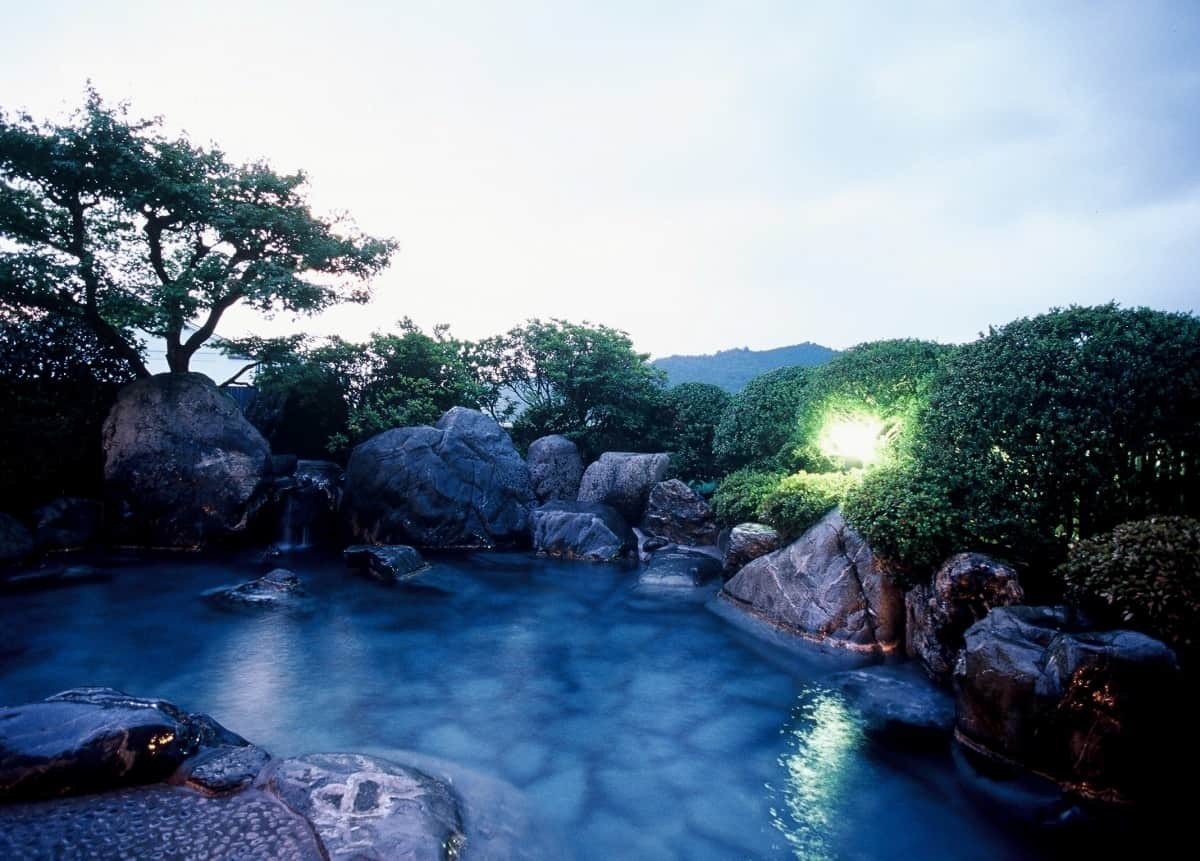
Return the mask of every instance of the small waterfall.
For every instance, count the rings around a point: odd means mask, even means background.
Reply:
[[[300,461],[294,473],[278,482],[274,492],[277,521],[275,547],[281,551],[304,550],[331,538],[335,532],[335,517],[340,501],[341,469],[335,464],[318,461]]]

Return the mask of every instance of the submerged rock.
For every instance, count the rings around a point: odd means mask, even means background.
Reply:
[[[718,578],[721,572],[721,561],[712,555],[704,552],[680,547],[671,547],[654,552],[649,562],[639,576],[639,584],[645,586],[683,588],[693,588],[705,585]]]
[[[575,443],[561,435],[550,435],[539,438],[529,445],[527,460],[533,489],[540,504],[552,501],[575,501],[583,473],[583,462],[578,448]]]
[[[903,744],[947,743],[954,729],[955,709],[953,697],[933,684],[918,670],[907,664],[893,666],[874,666],[835,674],[828,679],[829,685],[843,694],[849,703],[859,711],[863,718],[865,731],[882,739]]]
[[[246,420],[236,402],[221,392],[209,378],[199,373],[171,373],[138,380],[122,388],[103,427],[104,473],[110,498],[119,506],[121,537],[125,540],[154,546],[198,547],[244,531],[270,469],[270,447],[257,429]]]
[[[777,531],[768,525],[756,523],[742,523],[733,527],[729,532],[724,547],[723,570],[730,577],[751,561],[779,549],[782,542]]]
[[[1162,778],[1185,735],[1177,718],[1183,714],[1178,665],[1174,654],[1165,644],[1137,632],[1088,630],[1085,620],[1063,608],[1014,606],[995,609],[965,632],[965,644],[954,675],[958,693],[956,738],[974,752],[1026,767],[1081,795],[1109,800],[1134,800],[1166,789]]]
[[[789,546],[750,562],[724,586],[720,598],[786,631],[810,639],[860,651],[892,652],[900,645],[903,634],[904,610],[903,594],[880,568],[869,545],[845,523],[839,511],[835,509]]]
[[[604,452],[597,461],[589,465],[583,476],[577,498],[581,502],[596,502],[609,505],[616,509],[632,524],[639,523],[643,515],[650,492],[653,486],[664,479],[670,463],[669,455],[665,453],[646,454],[621,452]]]
[[[416,548],[405,545],[353,545],[343,550],[343,558],[349,567],[385,581],[391,581],[407,577],[429,566]]]
[[[920,662],[932,679],[942,682],[950,682],[966,629],[986,616],[992,608],[1020,604],[1025,598],[1014,568],[983,554],[961,553],[946,559],[929,583],[915,586],[906,594],[906,645],[908,655]]]
[[[205,597],[214,603],[230,607],[247,608],[258,608],[291,606],[296,604],[296,600],[305,594],[299,577],[287,569],[277,568],[262,577],[231,587],[219,587],[205,593]]]
[[[375,758],[353,754],[320,754],[275,762],[264,774],[262,785],[281,799],[290,808],[310,821],[331,857],[351,857],[365,861],[401,858],[434,861],[457,857],[464,830],[457,798],[450,786],[416,769]]]
[[[0,801],[26,800],[85,793],[165,780],[189,757],[205,747],[221,745],[240,746],[248,743],[205,715],[191,715],[164,701],[136,698],[108,688],[80,688],[61,693],[42,702],[0,708]]]
[[[528,470],[506,433],[494,420],[477,411],[456,407],[444,414],[435,427],[409,427],[382,432],[354,449],[346,469],[344,510],[351,530],[358,540],[373,544],[410,544],[420,547],[451,548],[488,548],[525,543],[528,539],[530,509],[535,501]]]
[[[649,494],[644,516],[641,522],[641,529],[649,535],[666,539],[677,544],[699,546],[716,544],[719,531],[713,512],[703,497],[677,478],[655,484]]]
[[[89,565],[67,565],[50,563],[31,569],[25,569],[9,575],[0,574],[0,592],[16,592],[52,589],[110,581],[112,577],[111,573]]]
[[[7,514],[0,513],[0,564],[20,562],[32,554],[34,546],[33,537],[29,529],[17,519]]]
[[[182,779],[186,786],[208,794],[219,794],[237,791],[253,783],[271,758],[266,751],[252,744],[240,746],[222,745],[205,751],[186,762],[176,779]]]
[[[100,537],[103,527],[103,505],[99,501],[85,498],[59,498],[37,509],[34,514],[35,524],[35,543],[41,550],[64,550],[81,548],[95,543]]]
[[[613,508],[602,504],[565,501],[549,502],[532,512],[532,540],[535,551],[551,557],[603,562],[614,561],[628,555],[635,547],[635,536],[623,517]]]

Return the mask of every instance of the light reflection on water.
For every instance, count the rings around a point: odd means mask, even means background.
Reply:
[[[792,719],[781,731],[785,738],[786,749],[777,760],[783,773],[779,781],[767,787],[772,799],[770,811],[773,826],[780,832],[799,858],[809,861],[824,861],[838,857],[837,825],[845,819],[840,814],[848,796],[849,770],[854,764],[856,751],[863,742],[861,721],[845,704],[839,696],[825,692],[805,694],[793,710]]]

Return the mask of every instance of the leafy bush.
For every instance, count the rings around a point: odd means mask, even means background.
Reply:
[[[731,470],[751,466],[765,467],[770,465],[788,437],[793,419],[802,400],[811,369],[803,367],[780,368],[756,377],[731,399],[722,414],[715,430],[713,448],[721,467]]]
[[[713,440],[716,426],[731,397],[716,385],[692,382],[674,386],[665,393],[664,404],[669,423],[660,447],[672,452],[672,469],[686,480],[709,480],[718,475],[713,448]]]
[[[876,554],[888,564],[894,581],[906,589],[915,585],[954,551],[965,547],[961,517],[946,495],[941,483],[923,471],[918,463],[909,458],[900,459],[866,471],[862,481],[848,491],[843,502],[843,514],[849,524],[867,538]]]
[[[811,372],[782,453],[782,463],[786,468],[823,472],[862,464],[847,464],[823,451],[820,444],[822,429],[837,418],[851,419],[869,417],[880,424],[881,444],[896,444],[896,438],[909,423],[937,369],[953,348],[931,342],[909,339],[861,343]]]
[[[932,388],[913,452],[924,476],[938,485],[938,495],[960,511],[966,541],[1012,559],[1049,568],[1063,560],[1069,543],[1154,514],[1190,514],[1200,510],[1200,350],[1200,320],[1193,316],[1110,306],[1075,307],[1013,322],[956,351]]]
[[[840,504],[847,493],[861,479],[858,474],[838,472],[824,473],[808,473],[804,471],[781,478],[772,490],[763,497],[758,510],[759,518],[774,527],[785,540],[791,540],[799,536],[829,511]]]
[[[1068,600],[1085,609],[1102,615],[1117,623],[1132,626],[1187,652],[1200,644],[1200,520],[1177,516],[1161,516],[1119,525],[1110,532],[1077,542],[1071,547],[1068,560],[1055,571],[1064,584]]]
[[[712,506],[719,522],[729,526],[744,522],[757,521],[762,503],[777,486],[785,474],[780,472],[758,471],[747,468],[732,472],[721,481],[712,496]]]

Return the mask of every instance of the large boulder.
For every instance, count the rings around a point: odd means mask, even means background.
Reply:
[[[639,523],[643,515],[650,492],[654,485],[664,480],[670,463],[670,456],[665,453],[644,454],[621,452],[606,452],[596,461],[589,465],[582,478],[577,498],[581,502],[597,502],[615,507],[631,524]]]
[[[101,535],[104,519],[103,504],[96,500],[81,498],[68,497],[56,499],[34,511],[35,531],[35,542],[40,550],[65,550],[82,548],[95,543]]]
[[[237,404],[203,374],[162,374],[136,381],[123,388],[103,426],[104,473],[110,497],[119,507],[121,537],[125,540],[165,547],[196,547],[243,531],[260,497],[259,492],[270,469],[270,448],[258,430],[246,420]]]
[[[247,742],[204,715],[191,715],[164,701],[139,699],[108,688],[82,688],[66,691],[42,702],[0,708],[0,802],[34,799],[91,792],[164,780],[175,772],[187,758],[206,748],[246,746]]]
[[[429,548],[487,548],[524,543],[528,538],[530,509],[535,501],[528,470],[505,431],[492,419],[477,411],[454,407],[433,426],[408,427],[382,432],[353,449],[346,471],[343,509],[352,533],[360,542],[381,544],[407,544]]]
[[[1163,789],[1160,776],[1188,742],[1179,718],[1187,719],[1182,706],[1180,675],[1175,654],[1163,643],[1134,631],[1090,631],[1085,620],[1063,608],[1014,606],[997,608],[965,632],[965,643],[954,675],[957,689],[957,739],[971,751],[1008,763],[1015,763],[1058,781],[1065,789],[1089,797],[1110,800],[1136,800]]]
[[[417,861],[441,861],[445,858],[456,858],[465,838],[457,796],[447,784],[419,770],[380,759],[354,754],[318,754],[276,762],[264,775],[264,785],[293,810],[311,822],[330,857],[361,859],[367,861],[402,858]]]
[[[908,655],[921,663],[930,677],[947,684],[951,679],[965,631],[996,607],[1020,604],[1025,597],[1014,568],[985,555],[977,553],[961,553],[946,559],[928,584],[919,584],[906,594],[906,646]]]
[[[783,630],[806,638],[853,650],[888,653],[902,645],[904,614],[904,594],[894,585],[878,563],[868,543],[847,525],[836,508],[789,546],[751,562],[725,584],[720,596],[723,600]]]
[[[620,513],[610,506],[594,503],[559,501],[546,503],[532,512],[532,538],[534,550],[545,555],[558,558],[605,562],[614,561],[628,555],[637,544],[634,534]]]
[[[561,435],[548,435],[535,440],[529,447],[527,458],[533,489],[540,504],[552,501],[572,501],[576,499],[583,473],[583,462],[578,448],[574,442]]]
[[[656,483],[650,492],[641,524],[642,531],[649,535],[666,539],[677,544],[699,546],[716,544],[719,532],[714,513],[703,497],[678,478]]]
[[[777,531],[768,525],[756,523],[741,523],[730,529],[724,544],[724,561],[723,568],[726,576],[731,576],[751,561],[780,549],[781,539]]]
[[[17,519],[7,514],[0,513],[0,565],[14,563],[22,561],[32,553],[34,546],[33,536],[28,528]]]

